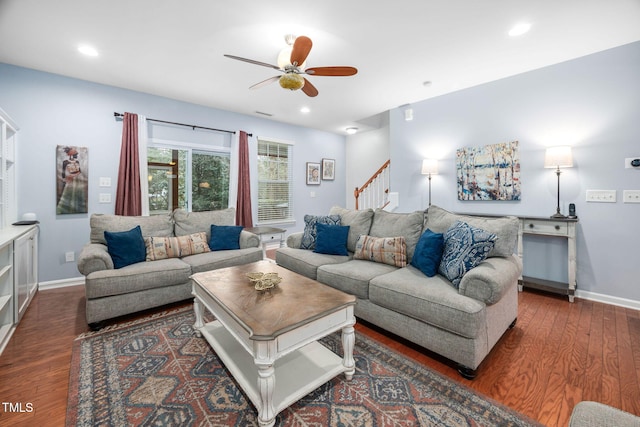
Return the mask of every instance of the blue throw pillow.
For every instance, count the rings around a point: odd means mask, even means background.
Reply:
[[[439,268],[439,273],[451,281],[455,288],[457,289],[461,280],[465,273],[479,264],[485,259],[494,246],[497,236],[484,230],[472,226],[462,221],[456,221],[444,234],[444,253]]]
[[[209,243],[209,247],[211,251],[225,250],[240,249],[239,240],[243,226],[220,226],[212,224],[211,227],[211,237]]]
[[[347,242],[350,226],[330,225],[320,223],[316,223],[316,229],[317,233],[314,252],[333,255],[348,255],[347,246]]]
[[[129,231],[121,232],[114,232],[104,231],[104,236],[107,243],[107,250],[113,261],[115,270],[135,263],[146,261],[146,247],[142,235],[140,226],[137,226]]]
[[[313,250],[315,248],[317,231],[315,225],[319,223],[323,224],[336,225],[341,225],[341,219],[339,215],[330,215],[322,216],[308,215],[304,215],[305,227],[301,241],[300,248],[303,249]]]
[[[417,268],[427,276],[432,277],[436,275],[443,255],[444,245],[444,237],[442,233],[435,233],[428,229],[421,235],[421,236],[417,244],[411,261],[411,265]]]

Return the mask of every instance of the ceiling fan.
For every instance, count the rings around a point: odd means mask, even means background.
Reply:
[[[298,36],[286,35],[285,39],[290,47],[290,56],[287,58],[288,51],[284,49],[278,59],[278,65],[274,65],[250,59],[226,54],[224,56],[229,58],[275,69],[285,74],[272,77],[251,86],[250,89],[257,89],[279,80],[280,86],[286,89],[295,90],[301,89],[308,97],[314,97],[318,95],[318,90],[302,75],[325,76],[349,76],[357,74],[357,69],[349,66],[332,66],[304,68],[305,62],[312,47],[312,42],[310,38],[305,36]]]

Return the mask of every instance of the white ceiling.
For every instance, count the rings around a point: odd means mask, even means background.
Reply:
[[[0,62],[36,69],[250,115],[258,111],[272,114],[273,120],[340,133],[350,126],[369,129],[375,115],[396,107],[640,40],[640,0],[355,0],[290,1],[140,0],[0,0]],[[310,36],[314,44],[306,66],[354,65],[360,71],[353,77],[307,76],[320,92],[316,98],[309,98],[300,91],[285,91],[276,83],[257,90],[248,90],[249,86],[279,73],[275,70],[225,58],[226,53],[274,64],[287,33]],[[520,20],[532,23],[530,32],[514,39],[506,34]],[[76,50],[79,44],[93,45],[99,52],[99,57],[85,57]],[[299,111],[304,105],[312,110],[306,115]]]

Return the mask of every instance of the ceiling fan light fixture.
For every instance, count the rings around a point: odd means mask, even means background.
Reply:
[[[286,73],[280,77],[279,81],[280,87],[291,90],[298,90],[303,87],[305,82],[303,77],[296,73]]]

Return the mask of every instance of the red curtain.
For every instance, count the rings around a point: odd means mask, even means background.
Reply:
[[[121,151],[116,196],[115,211],[115,215],[140,216],[142,213],[139,161],[138,142],[138,114],[124,113]]]
[[[253,226],[252,219],[250,183],[248,137],[247,133],[243,131],[240,131],[239,136],[239,145],[238,149],[239,155],[238,192],[236,210],[236,225],[241,225],[247,228]]]

